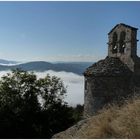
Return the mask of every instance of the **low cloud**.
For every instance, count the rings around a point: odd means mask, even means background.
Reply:
[[[67,101],[69,105],[74,106],[77,104],[83,104],[84,102],[84,77],[70,72],[60,71],[62,72],[57,72],[50,70],[43,72],[34,72],[37,76],[39,78],[43,78],[48,74],[50,74],[50,76],[56,76],[60,78],[61,78],[64,83],[64,84],[67,88],[67,93],[66,93],[67,95],[65,99],[66,103]],[[0,71],[0,77],[2,77],[2,76],[7,74],[5,73],[11,72],[9,71]]]
[[[18,63],[14,64],[12,63],[6,64],[0,63],[0,65],[5,66],[15,66],[21,64],[23,63]]]

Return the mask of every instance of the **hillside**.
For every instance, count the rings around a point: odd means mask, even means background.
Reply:
[[[62,71],[71,72],[81,75],[87,67],[91,65],[92,64],[94,63],[90,62],[81,62],[77,63],[79,62],[75,63],[69,62],[65,63],[67,62],[63,63],[62,62],[60,63],[51,63],[43,61],[35,61],[33,62],[29,62],[21,64],[13,65],[14,66],[10,65],[12,66],[6,65],[0,65],[0,71],[9,70],[19,68],[23,70],[32,71],[38,71],[42,72],[47,70]]]
[[[70,138],[77,139],[81,138],[84,139],[95,139],[100,138],[98,139],[113,138],[119,138],[123,139],[128,138],[134,138],[132,139],[140,138],[140,97],[135,98],[127,100],[124,105],[120,107],[116,105],[111,106],[99,112],[99,114],[88,119],[83,120],[81,121],[77,124],[63,132],[57,134],[53,136],[53,138],[66,139],[72,139]]]

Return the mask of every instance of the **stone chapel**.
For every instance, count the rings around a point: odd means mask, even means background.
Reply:
[[[137,55],[137,28],[121,23],[115,26],[108,34],[108,55],[106,58],[95,63],[84,71],[85,83],[84,112],[84,116],[86,117],[94,115],[94,114],[107,104],[135,94],[136,93],[140,93],[140,59]]]

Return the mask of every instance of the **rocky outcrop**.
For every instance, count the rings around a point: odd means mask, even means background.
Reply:
[[[90,118],[86,119],[80,121],[75,125],[71,127],[64,131],[54,135],[52,138],[55,139],[72,139],[77,138],[75,139],[80,138],[80,132],[81,134],[83,129],[84,130],[87,126],[88,128],[88,123],[89,119]]]

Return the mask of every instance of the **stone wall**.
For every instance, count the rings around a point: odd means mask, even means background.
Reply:
[[[106,104],[110,103],[115,100],[116,101],[121,99],[119,98],[125,97],[132,93],[133,91],[132,77],[125,76],[115,77],[108,77],[103,76],[105,77],[87,77],[85,78],[86,82],[85,94],[85,98],[84,115],[86,117],[94,115],[98,110],[99,110]]]

